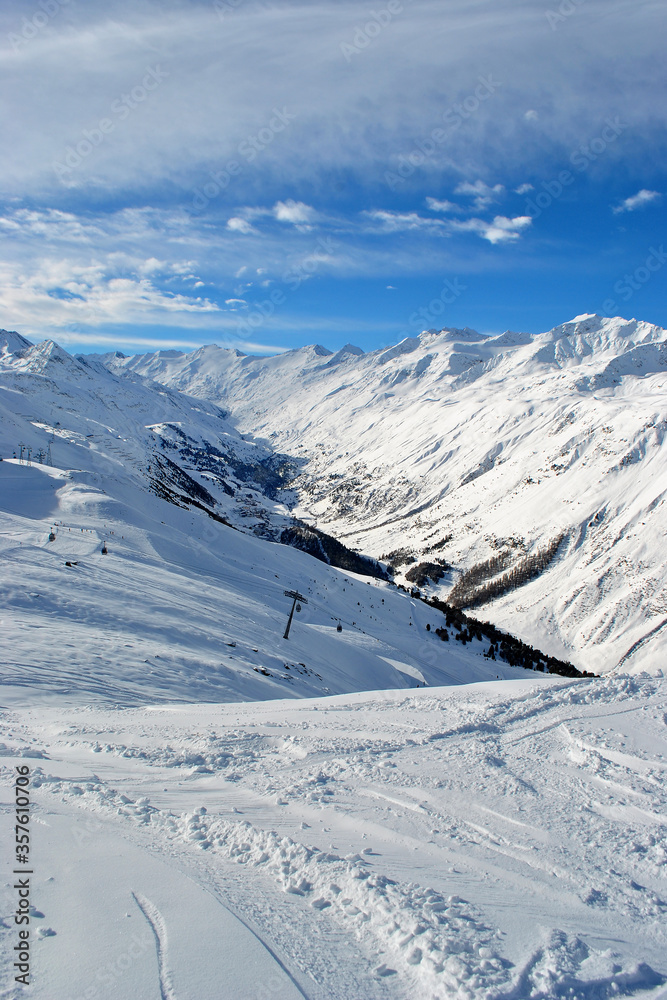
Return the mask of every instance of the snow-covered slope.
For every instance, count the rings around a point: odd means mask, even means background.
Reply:
[[[555,555],[538,577],[481,605],[476,612],[585,669],[661,669],[667,621],[664,503],[667,495],[666,430],[667,335],[663,329],[634,320],[582,316],[539,336],[511,333],[490,338],[469,329],[432,331],[366,355],[349,346],[334,355],[318,345],[264,359],[210,346],[186,355],[173,352],[104,361],[115,371],[134,371],[229,408],[241,427],[302,463],[299,513],[376,558],[406,549],[402,559],[447,562],[452,568],[433,589],[446,596],[463,572],[500,555],[494,574],[482,572],[471,598],[481,599],[480,588],[553,544]]]
[[[665,679],[618,677],[570,682],[524,674],[524,679],[429,691],[389,692],[243,705],[162,705],[129,709],[47,706],[2,713],[2,773],[13,781],[14,767],[30,768],[32,813],[32,996],[35,1000],[232,998],[236,1000],[459,1000],[665,1000],[667,972],[666,793],[664,743]],[[0,950],[8,979],[17,929],[0,924]],[[3,843],[10,844],[11,800],[5,787],[0,822]],[[14,912],[17,892],[8,884],[0,893],[3,915]],[[8,982],[0,981],[0,996],[21,998]]]
[[[97,361],[71,356],[51,340],[32,346],[15,334],[0,333],[0,447],[3,455],[42,464],[51,453],[52,462],[58,469],[77,469],[114,483],[120,488],[146,490],[147,486],[176,498],[188,493],[191,503],[198,500],[232,522],[261,530],[261,525],[290,523],[290,518],[282,500],[290,497],[281,491],[285,479],[293,477],[297,467],[275,452],[245,438],[237,431],[228,414],[215,404],[203,402],[139,377],[117,377]]]
[[[45,1000],[183,1000],[188,997],[278,1000],[667,1000],[665,679],[643,675],[566,680],[509,667],[474,636],[443,642],[435,631],[448,617],[380,579],[357,576],[269,539],[289,521],[287,483],[300,464],[240,434],[226,410],[127,372],[120,377],[93,360],[75,359],[50,342],[33,347],[9,336],[0,357],[0,597],[0,832],[9,871],[0,890],[0,998]],[[25,877],[30,888],[29,950],[12,919],[25,900]],[[14,980],[16,954],[29,954],[30,987]],[[295,587],[304,596],[287,640],[282,636]],[[332,358],[321,351],[309,354],[312,369]],[[16,830],[29,829],[29,854]]]
[[[19,701],[57,698],[76,702],[101,699],[125,705],[158,700],[229,701],[328,694],[522,676],[523,671],[484,657],[489,642],[442,643],[434,629],[447,623],[444,616],[382,581],[343,572],[298,550],[271,541],[291,519],[281,500],[281,457],[240,436],[221,409],[133,375],[118,377],[96,362],[75,359],[51,342],[0,354],[0,543],[3,602],[3,698]],[[305,598],[286,641],[283,635],[292,603],[284,590],[298,590]],[[51,465],[37,461],[50,453]]]

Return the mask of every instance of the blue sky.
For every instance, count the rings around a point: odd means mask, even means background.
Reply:
[[[133,352],[216,343],[265,354],[318,341],[334,350],[349,341],[369,350],[433,327],[468,326],[490,333],[511,329],[538,333],[586,311],[634,317],[667,326],[665,41],[667,16],[662,0],[379,0],[374,6],[337,0],[162,2],[104,0],[5,0],[0,15],[0,70],[3,88],[0,223],[0,325],[35,340],[50,336],[71,350]]]

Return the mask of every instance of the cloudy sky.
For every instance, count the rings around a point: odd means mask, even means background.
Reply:
[[[140,351],[213,342],[266,353],[319,341],[334,350],[349,341],[369,350],[432,327],[471,326],[485,332],[545,330],[586,311],[635,317],[666,325],[667,234],[665,0],[382,0],[369,5],[343,0],[104,0],[4,0],[0,14],[1,129],[0,326],[37,340],[49,336],[71,349]]]

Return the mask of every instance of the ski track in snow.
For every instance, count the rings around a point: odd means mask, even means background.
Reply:
[[[664,740],[664,682],[654,678],[611,676],[599,681],[557,682],[507,697],[501,685],[387,697],[372,695],[288,707],[262,706],[206,706],[105,713],[102,709],[72,709],[66,720],[50,715],[50,757],[74,754],[118,778],[66,778],[48,774],[45,761],[35,769],[35,786],[71,805],[129,824],[130,837],[147,837],[158,855],[185,851],[195,878],[206,883],[220,865],[237,864],[246,874],[234,901],[260,926],[261,940],[277,939],[289,965],[309,974],[308,946],[316,927],[324,950],[341,932],[368,956],[368,988],[362,996],[494,1000],[598,1000],[657,992],[664,977],[637,953],[624,957],[594,943],[617,928],[638,928],[654,949],[666,941],[665,760],[641,739],[643,729]],[[478,899],[405,878],[405,865],[382,862],[398,850],[407,858],[418,847],[415,861],[438,881],[446,857],[480,875],[484,888]],[[537,922],[532,950],[514,968],[487,908],[510,913],[523,897],[526,917]],[[316,826],[319,818],[328,825],[343,824],[333,836],[338,842],[350,821],[358,850],[348,853],[316,847],[261,822]],[[185,784],[188,799],[203,794],[208,803],[176,813],[129,789],[153,781],[153,791]],[[146,899],[135,897],[156,936],[163,1000],[171,1000],[165,927]],[[567,926],[548,926],[542,894],[562,899],[562,914],[575,905]],[[271,897],[278,891],[291,917],[273,919]],[[383,838],[380,853],[362,845],[367,835]],[[326,963],[320,965],[321,982],[334,982]],[[219,808],[231,795],[241,808]],[[90,738],[102,731],[105,718],[108,742]],[[253,822],[232,815],[253,809]],[[462,877],[450,874],[446,880],[452,886]],[[299,933],[285,934],[286,921]],[[223,798],[209,798],[217,786]]]
[[[345,381],[309,347],[278,359],[220,359],[213,347],[196,355],[223,396],[230,376],[240,408],[232,422],[215,405],[77,360],[50,343],[2,357],[0,451],[7,456],[19,440],[52,447],[58,467],[0,464],[0,528],[7,653],[0,678],[3,699],[17,709],[0,713],[2,775],[27,759],[33,768],[35,830],[48,827],[50,806],[64,833],[76,814],[108,831],[98,850],[120,866],[99,875],[101,892],[160,858],[165,884],[135,897],[149,950],[126,975],[163,1000],[187,1000],[188,967],[177,889],[182,871],[257,937],[288,995],[320,1000],[606,1000],[622,995],[665,1000],[667,891],[666,692],[658,622],[664,617],[662,540],[665,332],[643,324],[585,318],[502,355],[488,342],[489,363],[466,370],[477,347],[461,350],[451,335],[426,335],[386,357],[345,360]],[[236,431],[237,420],[268,438],[277,420],[275,438],[301,473],[302,502],[338,536],[354,525],[354,538],[378,553],[400,548],[440,554],[460,569],[500,551],[541,544],[558,526],[570,539],[547,573],[495,602],[492,617],[561,653],[583,650],[581,667],[607,669],[627,649],[631,674],[577,682],[534,675],[485,658],[481,642],[439,642],[436,611],[377,580],[372,583],[266,539],[291,521],[288,507],[260,487],[277,454]],[[68,905],[67,846],[51,843],[55,874],[52,935],[39,924],[34,944],[67,970]],[[127,943],[132,922],[114,912],[81,957],[114,965],[108,930]],[[279,371],[263,416],[256,413],[257,386],[246,390],[236,368],[266,365]],[[159,494],[170,485],[180,498],[184,482],[240,531]],[[287,586],[308,596],[284,643]],[[305,400],[320,404],[329,375],[340,389],[323,421]],[[654,359],[641,377],[633,368],[633,337]],[[215,947],[203,958],[202,981],[217,982]],[[588,375],[569,349],[591,346]],[[611,392],[602,399],[581,384],[589,375]],[[1,924],[0,954],[9,959],[10,926]],[[377,386],[377,377],[397,388],[393,403]],[[202,389],[193,370],[180,385]],[[170,380],[157,358],[154,375]]]
[[[166,924],[159,910],[144,896],[133,891],[132,895],[137,905],[151,928],[155,939],[161,1000],[179,1000],[174,990],[168,963],[168,940]]]

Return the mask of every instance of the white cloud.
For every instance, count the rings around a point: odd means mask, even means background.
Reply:
[[[189,336],[181,338],[154,338],[133,334],[110,334],[71,330],[61,330],[57,332],[57,340],[67,349],[74,344],[78,350],[85,347],[107,347],[132,352],[145,350],[153,351],[179,349],[194,350],[212,342],[207,335],[205,339],[193,339]],[[281,354],[292,348],[242,340],[225,334],[216,337],[217,346],[235,348],[248,353]]]
[[[167,268],[166,263],[154,257],[152,257],[140,263],[139,268],[141,275],[147,275],[164,272]]]
[[[369,210],[361,213],[374,221],[381,223],[385,231],[394,232],[408,230],[441,228],[445,225],[441,220],[422,217],[415,212],[403,213],[384,210]]]
[[[491,223],[476,217],[464,221],[456,220],[451,220],[450,224],[453,229],[460,232],[473,232],[493,244],[516,241],[524,230],[531,225],[532,219],[528,216],[509,218],[502,216],[496,216]]]
[[[177,338],[148,338],[130,334],[96,334],[88,332],[75,330],[59,330],[56,335],[59,343],[67,349],[68,345],[109,347],[116,349],[138,349],[147,348],[152,351],[186,348],[191,351],[202,346],[202,342],[194,341],[187,337]]]
[[[73,243],[90,243],[103,232],[100,228],[89,222],[85,222],[72,213],[51,209],[37,210],[18,208],[12,213],[0,218],[0,227],[7,237],[20,237],[33,236],[50,241],[61,241]]]
[[[316,217],[315,209],[302,202],[297,202],[290,199],[285,202],[279,201],[274,205],[273,214],[278,221],[290,223],[294,225],[303,224],[309,225]]]
[[[432,197],[427,197],[426,200],[427,207],[434,212],[449,213],[459,213],[463,210],[460,206],[447,200],[439,200]]]
[[[526,111],[523,117],[528,122],[534,122],[539,120],[539,115],[537,111],[533,109],[529,109],[531,110]]]
[[[227,229],[233,232],[238,232],[245,235],[257,232],[247,220],[236,216],[228,219],[226,225]]]
[[[523,195],[528,193],[534,190],[534,186],[529,183],[524,183],[515,189],[515,193],[519,195]]]
[[[159,6],[147,0],[89,0],[84,4],[64,4],[45,30],[13,52],[7,43],[0,56],[0,72],[12,78],[12,102],[0,114],[3,140],[12,153],[3,163],[0,184],[10,194],[68,194],[54,172],[53,163],[96,131],[105,116],[114,126],[72,171],[75,196],[145,191],[148,183],[174,185],[191,202],[195,188],[213,190],[209,204],[238,204],[252,195],[271,204],[294,183],[317,176],[317,168],[350,168],[361,176],[383,177],[387,150],[401,150],[443,123],[443,80],[449,100],[471,93],[478,81],[472,67],[489,68],[502,84],[441,146],[442,162],[463,176],[492,162],[495,169],[542,161],[545,149],[522,144],[539,81],[540,130],[560,155],[593,138],[609,111],[609,92],[614,92],[614,110],[638,138],[622,155],[638,162],[665,128],[665,102],[656,99],[656,70],[662,54],[662,6],[654,0],[633,0],[631,20],[607,0],[586,0],[586,17],[570,18],[566,34],[548,32],[539,0],[449,0],[446,27],[433,0],[411,0],[410,12],[346,66],[339,41],[352,41],[357,17],[354,3],[326,0],[309,5],[306,18],[302,0],[270,4],[240,3],[224,22],[216,16],[213,3],[178,0]],[[113,110],[114,103],[140,85],[149,64],[167,74],[161,83],[124,116]],[[24,0],[5,0],[0,11],[0,35],[19,31],[27,10]],[[41,100],[33,84],[36,78],[49,80],[49,101]],[[226,171],[232,159],[241,170]],[[397,92],[397,65],[403,67]]]
[[[627,212],[632,212],[660,198],[661,194],[660,192],[642,189],[635,195],[628,197],[617,206],[613,207],[614,214],[619,214]]]
[[[260,353],[261,354],[276,355],[284,353],[294,349],[289,347],[265,344],[261,343],[234,339],[235,338],[227,338],[220,346],[225,346],[234,347],[243,352],[254,354]]]
[[[0,311],[29,336],[36,331],[42,336],[48,329],[58,335],[69,327],[97,328],[113,324],[181,326],[187,328],[210,325],[212,317],[221,315],[217,305],[205,298],[184,295],[158,288],[150,277],[140,275],[137,268],[133,274],[119,274],[116,260],[110,254],[106,259],[87,264],[52,256],[42,255],[30,261],[7,261],[0,263]]]
[[[247,306],[246,300],[239,298],[230,298],[225,300],[225,305],[234,305]]]
[[[480,179],[473,183],[465,181],[460,183],[455,189],[455,194],[460,194],[473,197],[473,207],[475,211],[482,211],[499,198],[504,193],[505,189],[503,185],[497,184],[491,187]]]
[[[242,302],[266,299],[265,282],[282,282],[289,268],[300,274],[304,262],[323,273],[344,277],[370,277],[382,283],[406,274],[422,274],[434,269],[461,267],[448,236],[453,233],[451,217],[423,218],[418,211],[395,212],[380,209],[351,217],[319,216],[318,233],[304,236],[297,226],[276,221],[271,208],[262,208],[251,218],[263,218],[262,239],[240,240],[238,233],[227,228],[228,216],[248,220],[252,208],[229,209],[216,216],[191,217],[176,210],[146,206],[109,212],[6,209],[0,220],[0,230],[11,237],[0,242],[0,313],[3,325],[18,330],[26,336],[84,343],[84,336],[104,336],[106,328],[115,331],[108,343],[119,346],[154,334],[157,326],[166,336],[207,339],[212,330],[217,337],[234,331],[245,312]],[[304,318],[289,308],[271,318],[271,333],[292,341],[302,329],[332,331],[336,321],[323,314]],[[358,317],[349,318],[349,329],[359,329]],[[483,224],[493,237],[491,223]],[[433,247],[437,238],[437,264]]]

